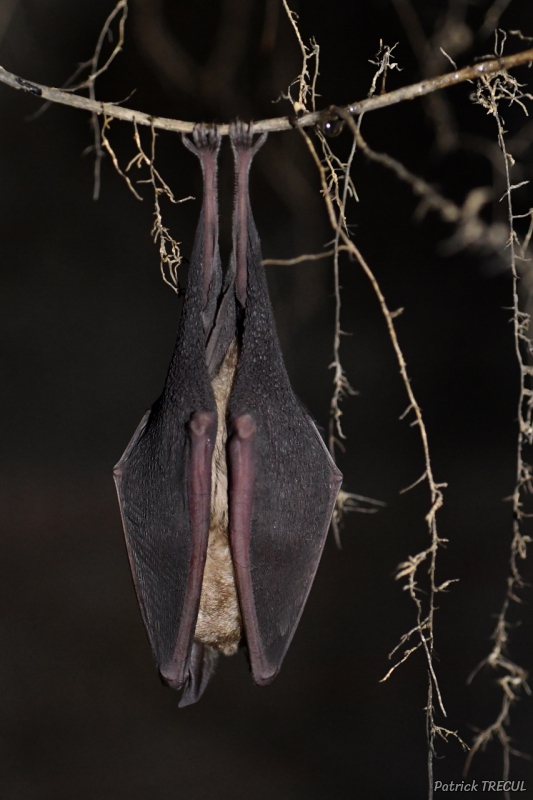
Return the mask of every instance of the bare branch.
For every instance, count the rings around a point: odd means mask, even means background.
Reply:
[[[533,48],[513,55],[484,61],[475,65],[430,79],[381,95],[374,96],[351,104],[343,108],[346,113],[355,116],[427,95],[433,92],[484,76],[490,76],[502,71],[533,62]],[[192,133],[196,123],[161,117],[155,117],[149,114],[110,103],[93,100],[55,88],[28,81],[0,67],[0,82],[18,90],[24,91],[42,99],[118,119],[161,130],[188,133]],[[319,124],[324,126],[331,118],[331,110],[325,109],[304,114],[300,117],[278,117],[255,122],[253,126],[254,133],[287,131],[296,128],[304,128]],[[229,125],[225,124],[218,127],[222,136],[229,135]]]

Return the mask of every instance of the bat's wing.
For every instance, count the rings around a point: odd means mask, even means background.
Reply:
[[[146,414],[114,472],[132,572],[142,614],[154,655],[164,681],[176,689],[185,684],[190,695],[199,696],[205,684],[201,666],[207,662],[192,651],[209,531],[211,487],[211,466],[217,426],[216,406],[205,360],[206,339],[214,318],[221,281],[216,212],[216,157],[220,140],[204,129],[194,139],[204,172],[204,201],[189,270],[189,277],[175,349],[162,396]]]
[[[165,681],[174,688],[178,688],[189,679],[189,662],[198,609],[209,530],[212,452],[216,435],[216,410],[198,412],[184,407],[178,409],[163,396],[147,413],[115,470],[115,477],[134,582],[143,618],[157,664]],[[209,409],[210,399],[206,390],[204,401],[200,406]]]
[[[318,566],[342,477],[330,456],[314,424],[292,391],[281,354],[261,258],[259,241],[248,203],[246,218],[235,222],[237,232],[236,279],[237,287],[246,289],[242,349],[229,407],[230,534],[239,598],[254,680],[259,684],[267,684],[276,676],[300,618]],[[247,150],[240,151],[233,139],[239,177],[239,155],[246,157]],[[244,257],[247,276],[242,275]],[[243,228],[247,239],[242,241]]]

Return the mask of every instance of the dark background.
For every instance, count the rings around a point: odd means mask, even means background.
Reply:
[[[407,403],[386,329],[370,287],[356,264],[343,263],[343,365],[358,395],[343,403],[347,450],[339,459],[347,489],[387,502],[377,515],[352,514],[346,521],[340,551],[330,538],[304,615],[280,675],[271,688],[254,687],[243,652],[222,662],[201,703],[178,711],[179,695],[160,685],[141,622],[129,573],[111,472],[144,412],[160,392],[174,343],[181,303],[161,279],[150,233],[153,209],[148,191],[139,204],[105,158],[100,201],[92,201],[91,121],[80,111],[55,105],[34,121],[27,118],[40,107],[36,99],[0,85],[1,400],[0,713],[0,798],[9,800],[253,798],[259,800],[422,798],[427,795],[425,730],[426,668],[420,651],[385,684],[378,683],[389,667],[387,654],[414,622],[414,606],[393,576],[398,563],[427,546],[427,488],[398,494],[424,471],[418,431],[399,419]],[[454,232],[432,217],[415,222],[416,199],[393,176],[357,157],[353,173],[360,200],[350,211],[356,241],[375,270],[391,308],[406,308],[397,325],[413,385],[426,419],[436,480],[448,482],[439,533],[450,541],[438,558],[438,580],[460,578],[439,600],[436,627],[437,668],[449,717],[438,721],[471,742],[474,730],[493,721],[501,703],[495,673],[485,668],[469,688],[465,678],[490,649],[489,638],[504,595],[512,521],[508,497],[514,485],[518,374],[512,342],[510,276],[502,259],[474,253],[442,257],[440,244]],[[283,13],[265,36],[265,0],[246,3],[179,0],[165,4],[137,0],[129,18],[124,52],[97,84],[98,97],[119,102],[152,113],[191,120],[271,117],[289,111],[286,103],[271,105],[299,71],[299,52]],[[376,150],[387,150],[461,203],[470,188],[502,180],[485,155],[496,140],[494,121],[468,100],[472,85],[462,85],[446,93],[464,137],[439,148],[431,118],[419,100],[367,115],[362,130]],[[366,97],[375,68],[370,63],[382,39],[395,48],[403,72],[389,75],[389,89],[420,79],[422,73],[394,8],[388,0],[356,2],[307,0],[297,5],[303,37],[316,36],[321,47],[320,104],[345,103]],[[27,79],[59,87],[91,53],[113,0],[2,0],[0,64]],[[267,269],[280,336],[294,388],[322,426],[328,427],[334,307],[331,264],[321,262]],[[297,132],[271,135],[253,169],[252,199],[266,257],[282,258],[319,250],[331,236],[319,197],[317,176]],[[159,8],[166,28],[200,66],[208,63],[229,12],[251,13],[231,88],[197,80],[184,89],[159,60],[163,48],[149,48],[150,18]],[[198,165],[173,134],[158,136],[157,166],[178,197],[195,194],[195,202],[163,206],[165,222],[189,256],[201,194]],[[511,632],[511,659],[532,668],[531,591],[516,614],[523,624]],[[510,138],[525,130],[517,176],[531,177],[530,129],[522,112],[504,110]],[[437,780],[460,780],[464,757],[457,743],[438,743]],[[517,749],[533,752],[530,699],[513,708],[511,732]],[[494,742],[473,764],[472,779],[501,778],[501,747]],[[501,20],[504,27],[533,35],[531,4],[514,0]],[[109,135],[123,166],[134,153],[130,126],[114,121]],[[426,34],[436,30],[448,5],[430,0],[416,4]],[[220,177],[224,221],[231,211],[232,164],[225,145]],[[460,66],[493,49],[493,38],[480,36],[457,57]],[[533,783],[530,761],[512,759],[512,777]],[[477,30],[489,3],[471,5],[466,21]],[[514,195],[522,211],[532,205],[530,190]],[[333,143],[342,156],[350,146],[347,133]],[[516,77],[531,81],[531,70],[520,69]],[[507,52],[528,46],[514,40]]]

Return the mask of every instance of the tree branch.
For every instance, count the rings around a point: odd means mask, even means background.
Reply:
[[[377,96],[373,96],[344,107],[345,113],[356,116],[401,102],[414,99],[457,84],[484,76],[490,76],[502,71],[533,62],[533,48],[513,55],[482,61],[475,65],[414,84]],[[0,67],[0,82],[18,90],[22,90],[42,99],[77,108],[100,115],[131,122],[157,129],[187,133],[192,133],[196,123],[155,116],[114,104],[93,100],[55,88],[28,81]],[[255,122],[253,126],[254,133],[286,131],[296,127],[303,128],[325,123],[333,117],[329,108],[324,110],[305,114],[297,118],[289,116],[273,118]],[[229,124],[219,125],[220,134],[224,136],[229,134]]]

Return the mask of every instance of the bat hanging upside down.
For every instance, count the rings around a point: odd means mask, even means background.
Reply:
[[[162,395],[145,415],[114,472],[134,583],[151,645],[163,681],[172,688],[184,689],[179,706],[192,704],[202,696],[220,651],[229,656],[243,643],[247,648],[254,682],[265,686],[276,677],[300,618],[318,566],[342,478],[308,413],[293,393],[282,358],[261,259],[260,244],[249,201],[248,180],[252,159],[266,138],[266,133],[254,143],[250,126],[238,122],[231,126],[230,137],[235,159],[236,177],[232,254],[227,272],[222,272],[218,244],[217,165],[220,137],[216,126],[198,125],[191,140],[183,136],[184,144],[199,157],[203,173],[204,193],[176,346]]]

